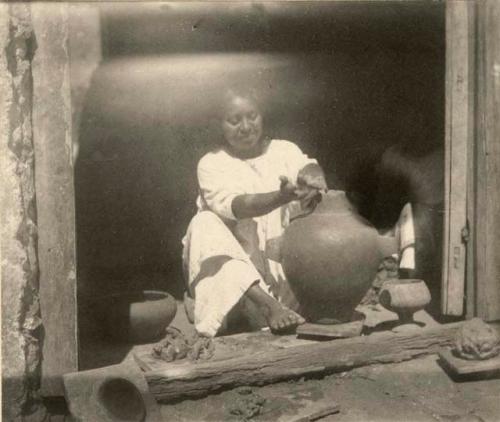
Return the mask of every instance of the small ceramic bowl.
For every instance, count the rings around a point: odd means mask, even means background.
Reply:
[[[163,291],[145,290],[135,292],[117,293],[102,297],[96,301],[96,309],[98,320],[103,322],[105,332],[107,336],[119,341],[137,344],[157,341],[163,337],[166,328],[174,319],[177,309],[176,300],[169,294]]]
[[[393,279],[385,282],[379,294],[379,301],[385,308],[393,312],[397,313],[401,322],[409,322],[413,321],[413,314],[422,309],[430,302],[431,296],[428,288],[423,280],[415,279]]]

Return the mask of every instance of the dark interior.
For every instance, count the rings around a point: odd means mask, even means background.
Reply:
[[[399,211],[398,199],[384,211],[388,217],[384,219],[376,209],[377,167],[383,153],[389,146],[404,143],[416,148],[442,149],[444,134],[444,2],[351,2],[229,3],[111,4],[102,8],[102,39],[104,60],[95,73],[86,99],[80,130],[80,151],[76,165],[77,237],[80,304],[98,295],[134,288],[161,289],[181,298],[183,286],[181,267],[181,239],[195,210],[196,186],[196,165],[199,159],[220,137],[215,111],[222,88],[230,83],[247,82],[257,89],[264,100],[266,134],[295,142],[305,151],[316,158],[325,169],[330,187],[349,191],[356,198],[362,214],[380,226],[392,224]]]

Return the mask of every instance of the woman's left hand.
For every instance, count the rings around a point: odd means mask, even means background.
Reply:
[[[328,188],[325,180],[323,176],[314,176],[306,174],[304,175],[299,175],[297,179],[297,186],[300,188],[305,188],[314,189],[321,192],[327,192]]]
[[[299,171],[297,178],[297,186],[301,189],[315,189],[320,192],[327,192],[328,188],[326,182],[323,171],[319,165],[314,163],[309,164]]]

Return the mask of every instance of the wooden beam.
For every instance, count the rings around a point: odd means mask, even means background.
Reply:
[[[372,334],[368,336],[303,345],[280,350],[253,353],[221,361],[181,365],[172,365],[162,370],[149,371],[145,373],[152,394],[160,401],[167,401],[187,397],[203,396],[221,389],[245,385],[261,385],[312,374],[324,374],[342,371],[370,364],[398,362],[425,355],[438,353],[441,348],[452,344],[455,335],[462,323],[455,323],[436,327],[413,330],[404,335],[388,332]]]

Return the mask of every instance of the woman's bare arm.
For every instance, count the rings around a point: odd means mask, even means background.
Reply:
[[[286,204],[294,200],[302,200],[305,204],[309,204],[321,191],[327,191],[327,187],[322,169],[318,164],[310,163],[300,170],[297,179],[297,186],[284,176],[280,177],[281,183],[280,190],[267,193],[251,194],[245,194],[235,197],[232,203],[232,210],[235,217],[239,219],[258,217],[266,214],[281,206]]]
[[[244,194],[236,196],[232,202],[232,210],[235,217],[239,219],[258,217],[267,214],[277,208],[299,198],[296,192],[296,186],[285,177],[281,176],[280,178],[281,182],[280,190],[267,193],[249,194]]]

